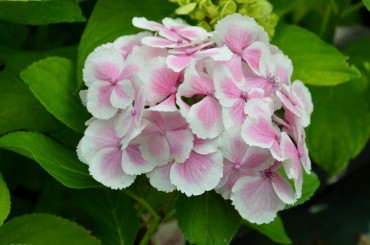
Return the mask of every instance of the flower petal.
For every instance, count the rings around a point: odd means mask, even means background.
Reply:
[[[246,176],[238,180],[233,187],[231,197],[232,203],[241,216],[251,222],[258,224],[269,223],[274,220],[278,211],[283,209],[285,205],[280,199],[275,192],[270,181],[264,179],[259,176]]]
[[[285,132],[282,132],[281,137],[281,150],[282,156],[287,160],[285,160],[283,165],[288,177],[290,178],[297,179],[299,170],[301,168],[300,163],[301,165],[300,160],[298,154],[298,152],[295,146],[289,137]]]
[[[213,38],[218,45],[218,46],[222,46],[226,44],[229,49],[234,53],[239,54],[252,43],[256,41],[267,43],[269,39],[267,34],[262,27],[257,24],[254,19],[249,17],[243,16],[239,14],[233,14],[225,17],[216,24],[215,29],[213,33]]]
[[[120,148],[105,148],[97,153],[93,158],[89,166],[89,170],[94,179],[107,186],[113,189],[120,189],[125,188],[131,185],[134,181],[136,176],[131,175],[127,175],[123,170],[121,165],[122,161],[122,154]]]
[[[293,189],[288,181],[279,174],[280,173],[275,172],[273,177],[271,180],[272,185],[277,195],[284,203],[288,204],[292,204],[296,202],[296,197],[294,192]]]
[[[168,141],[170,148],[170,158],[175,160],[177,162],[183,162],[188,158],[193,147],[193,142],[194,138],[190,130],[178,130],[176,131],[167,131],[166,133],[166,137]]]
[[[183,163],[175,163],[171,169],[170,176],[171,182],[176,185],[177,189],[188,196],[195,195],[200,195],[206,191],[211,190],[216,187],[222,176],[223,169],[222,164],[222,156],[220,152],[213,153],[206,155],[201,155],[195,152],[191,152],[190,157]]]
[[[169,192],[173,192],[176,188],[176,186],[171,183],[170,176],[170,172],[173,165],[172,163],[169,163],[165,165],[160,167],[157,167],[147,174],[147,176],[149,179],[151,185],[160,191]]]
[[[111,96],[113,88],[113,87],[110,83],[106,82],[99,82],[99,81],[93,83],[88,90],[87,95],[87,108],[90,113],[95,117],[101,119],[107,119],[111,118],[115,115],[118,110],[118,108],[113,107],[111,103]]]
[[[190,108],[189,114],[187,119],[190,127],[195,134],[200,138],[212,138],[216,137],[221,134],[224,129],[222,120],[221,107],[217,100],[210,96],[207,96],[199,102],[194,105]]]
[[[170,158],[170,148],[167,139],[163,136],[158,133],[153,134],[143,135],[139,136],[138,140],[140,143],[140,150],[143,157],[146,161],[157,166],[162,166],[168,162]]]
[[[139,145],[137,144],[130,144],[124,149],[122,149],[122,167],[124,171],[128,174],[133,175],[137,175],[149,172],[156,166],[144,160],[139,149]]]
[[[113,107],[117,108],[124,109],[131,105],[134,99],[134,92],[135,94],[134,88],[130,81],[131,80],[122,80],[113,86],[112,92],[110,97],[110,101]]]

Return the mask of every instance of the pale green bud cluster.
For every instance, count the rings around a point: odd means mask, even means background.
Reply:
[[[228,15],[235,13],[239,13],[243,15],[249,16],[254,18],[258,24],[262,26],[271,38],[274,35],[275,27],[279,18],[276,14],[272,13],[273,7],[267,0],[168,0],[177,3],[181,6],[175,11],[179,15],[188,15],[194,20],[198,21],[198,25],[209,31],[211,31],[219,20]]]

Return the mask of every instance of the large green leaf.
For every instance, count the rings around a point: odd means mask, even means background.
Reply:
[[[229,244],[233,236],[236,232],[240,224],[241,218],[234,208],[229,202],[224,200],[221,196],[213,192],[208,192],[199,196],[187,197],[183,195],[180,196],[175,204],[176,208],[176,216],[179,226],[185,237],[190,243],[206,245],[225,244]]]
[[[0,19],[21,24],[41,25],[53,23],[68,22],[78,22],[85,21],[85,17],[83,16],[81,11],[78,5],[76,0],[51,0],[47,1],[0,1]]]
[[[49,245],[51,244],[56,245],[79,245],[84,244],[89,245],[102,244],[95,237],[91,236],[89,231],[86,230],[81,226],[75,223],[57,216],[46,214],[33,214],[29,215],[24,215],[13,219],[4,224],[0,229],[0,244],[26,244]]]
[[[165,0],[139,0],[135,1],[123,0],[99,0],[96,5],[83,34],[80,43],[78,53],[78,61],[77,70],[79,85],[82,85],[82,71],[83,65],[88,54],[94,50],[97,46],[107,42],[113,42],[117,37],[128,34],[133,34],[138,32],[138,30],[132,26],[132,18],[136,16],[140,17],[144,16],[152,20],[160,20],[160,19],[170,15],[175,10],[176,6]]]
[[[243,220],[242,223],[251,228],[270,238],[273,241],[277,243],[284,244],[290,244],[292,243],[290,239],[286,233],[283,222],[280,217],[281,216],[277,216],[274,221],[268,224],[264,224],[258,225],[251,223],[246,220]]]
[[[16,130],[20,130],[23,129],[45,132],[59,128],[62,126],[55,118],[51,116],[33,95],[22,81],[14,75],[5,71],[0,73],[0,134]]]
[[[21,72],[21,78],[29,85],[30,89],[51,114],[52,114],[58,119],[69,127],[82,133],[85,129],[84,122],[90,117],[77,95],[73,93],[76,86],[75,83],[75,71],[73,62],[65,58],[55,57],[50,57],[34,63],[25,70]]]
[[[87,166],[79,161],[75,152],[46,136],[42,134],[34,132],[15,132],[6,135],[0,138],[0,147],[6,149],[13,151],[30,158],[39,163],[47,172],[64,185],[71,188],[82,188],[97,187],[100,185],[92,179],[87,170]]]
[[[310,87],[315,108],[312,117],[311,124],[307,129],[307,142],[311,157],[319,165],[331,176],[335,175],[346,167],[350,159],[354,158],[365,146],[370,134],[370,108],[367,99],[368,94],[363,90],[358,88],[360,81],[355,80],[348,83],[332,87],[323,88],[315,87]]]
[[[360,75],[359,71],[352,65],[348,65],[347,58],[334,47],[326,43],[314,34],[302,28],[292,25],[284,25],[277,30],[273,42],[276,45],[292,60],[294,69],[293,78],[301,80],[307,84],[322,86],[330,86],[346,82],[354,78],[358,78]]]
[[[330,88],[311,88],[315,108],[312,117],[312,123],[307,130],[307,141],[312,158],[324,169],[331,175],[334,175],[346,167],[350,159],[355,158],[365,146],[368,141],[370,134],[370,101],[369,96],[370,90],[369,86],[370,72],[370,62],[369,37],[348,47],[344,52],[352,58],[356,65],[361,71],[363,76],[348,83]]]
[[[89,216],[92,220],[97,237],[99,237],[104,244],[128,245],[133,244],[138,230],[138,218],[135,213],[133,200],[127,196],[121,191],[105,189],[98,190],[94,189],[84,190],[73,191],[72,194],[73,198],[77,203]]]
[[[10,212],[11,204],[9,191],[5,182],[0,172],[0,225],[2,225],[5,219],[6,219]]]

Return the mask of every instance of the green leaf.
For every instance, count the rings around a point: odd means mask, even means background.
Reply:
[[[103,190],[91,189],[89,190],[84,190],[72,191],[72,197],[77,203],[89,216],[92,220],[97,237],[99,237],[104,244],[115,244],[126,245],[133,244],[138,230],[138,218],[134,209],[134,203],[132,199],[125,195],[122,191],[118,191],[106,189]]]
[[[304,170],[303,172],[303,178],[302,193],[301,198],[297,200],[297,202],[292,205],[287,205],[285,209],[288,209],[292,207],[300,205],[304,203],[310,199],[314,194],[319,187],[320,186],[320,182],[317,176],[314,172],[312,172],[309,174],[307,174]]]
[[[198,196],[187,197],[183,195],[179,197],[175,205],[176,207],[176,216],[179,226],[185,237],[190,243],[206,245],[225,244],[229,244],[233,236],[236,232],[240,224],[240,217],[230,202],[226,201],[219,195],[213,192],[206,192],[204,195]]]
[[[279,214],[275,219],[275,220],[268,224],[263,224],[259,225],[251,223],[247,220],[243,220],[242,223],[250,228],[255,230],[274,241],[274,242],[282,244],[291,244],[292,242],[289,237],[286,233],[283,222],[280,217]]]
[[[0,72],[0,134],[16,130],[31,130],[43,132],[54,130],[62,126],[55,118],[51,116],[29,90],[25,84],[20,79],[8,72]]]
[[[370,129],[370,108],[367,99],[368,94],[358,87],[359,80],[355,80],[348,83],[332,87],[323,88],[315,87],[310,87],[315,108],[312,115],[311,124],[307,129],[307,142],[310,154],[314,161],[324,169],[330,176],[334,176],[346,167],[350,159],[354,158],[364,147],[369,139]]]
[[[29,86],[31,90],[49,112],[66,125],[71,128],[79,132],[84,132],[85,127],[84,123],[90,116],[81,102],[78,96],[73,93],[75,88],[75,71],[73,62],[65,58],[55,57],[49,57],[33,64],[23,71],[21,73],[21,77]]]
[[[312,88],[311,90],[315,107],[312,117],[312,124],[307,130],[307,141],[312,158],[325,170],[332,176],[336,174],[346,167],[350,159],[356,157],[365,146],[369,139],[370,135],[370,102],[369,98],[370,88],[369,83],[370,75],[370,71],[367,67],[370,61],[369,37],[348,47],[344,52],[352,58],[356,65],[361,71],[363,75],[360,79],[355,79],[349,83],[330,88]]]
[[[293,75],[293,79],[298,79],[307,84],[322,86],[330,86],[346,82],[351,79],[360,77],[360,73],[354,65],[348,65],[347,58],[334,47],[326,43],[314,34],[300,27],[292,25],[284,25],[277,30],[272,43],[276,45],[292,60],[294,69]]]
[[[6,135],[0,138],[0,147],[6,149],[13,151],[32,159],[39,163],[47,172],[64,185],[71,188],[82,188],[99,187],[100,185],[92,179],[87,170],[87,166],[79,161],[75,152],[46,136],[42,134],[34,132],[15,132]]]
[[[300,205],[304,203],[310,199],[314,194],[319,187],[320,186],[320,182],[317,176],[314,172],[311,172],[311,174],[306,174],[303,170],[303,178],[302,195],[300,199],[293,205],[295,206]]]
[[[9,214],[10,213],[11,205],[10,196],[9,191],[5,182],[0,172],[0,224],[1,226]]]
[[[85,229],[81,226],[73,222],[54,215],[44,214],[33,214],[29,215],[24,215],[13,219],[4,224],[0,229],[0,244],[26,244],[49,245],[51,244],[56,245],[79,245],[83,244],[94,245],[101,244],[97,239],[90,235],[90,232]]]
[[[99,0],[97,3],[81,38],[78,53],[78,59],[77,70],[79,87],[82,85],[82,71],[85,60],[89,53],[93,51],[98,46],[104,43],[111,42],[120,36],[124,35],[137,33],[139,30],[132,26],[132,18],[136,16],[140,17],[144,16],[152,20],[158,21],[174,12],[176,5],[172,4],[167,1],[159,0],[141,0],[137,1],[107,0]]]
[[[30,1],[26,2],[22,1],[0,1],[0,19],[21,24],[34,25],[42,25],[54,23],[69,22],[78,22],[85,21],[85,17],[83,16],[81,11],[76,1],[74,0],[51,0],[47,1]]]
[[[363,2],[365,6],[368,10],[369,12],[370,10],[370,0],[363,0]]]

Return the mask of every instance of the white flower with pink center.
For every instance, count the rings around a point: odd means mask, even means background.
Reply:
[[[108,119],[112,117],[117,113],[118,109],[125,109],[134,101],[134,86],[133,81],[134,75],[139,69],[138,63],[139,57],[132,56],[124,60],[123,56],[114,48],[113,44],[107,44],[98,48],[90,54],[86,60],[84,70],[84,79],[85,83],[88,88],[87,95],[87,110],[95,117],[101,119]]]
[[[113,189],[126,188],[133,183],[137,175],[145,174],[154,188],[166,192],[179,191],[188,196],[199,195],[214,189],[226,199],[230,199],[235,208],[243,218],[258,224],[271,222],[286,204],[292,204],[302,195],[303,177],[302,168],[309,174],[311,170],[311,163],[305,139],[305,129],[309,124],[313,108],[311,96],[306,86],[300,81],[291,82],[293,67],[289,58],[277,47],[270,44],[267,33],[251,18],[236,13],[219,21],[212,34],[199,27],[194,27],[179,19],[165,18],[160,24],[142,17],[133,19],[134,26],[150,31],[120,37],[112,43],[104,44],[94,50],[86,59],[83,76],[87,89],[80,92],[80,97],[93,118],[86,123],[88,127],[78,146],[77,152],[81,161],[87,164],[94,179]]]
[[[296,200],[296,196],[292,188],[289,183],[278,171],[281,166],[281,162],[274,162],[272,165],[262,164],[253,169],[254,173],[252,175],[243,177],[238,180],[232,188],[231,199],[233,204],[243,218],[253,223],[259,224],[268,223],[274,220],[277,212],[285,207],[285,204],[293,204]]]

